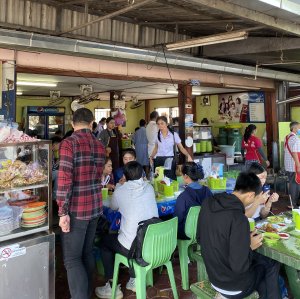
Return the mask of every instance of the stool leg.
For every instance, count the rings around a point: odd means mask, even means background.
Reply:
[[[189,290],[189,280],[188,261],[188,247],[184,241],[183,242],[179,241],[178,244],[179,258],[181,274],[182,282],[182,286],[183,290]]]
[[[153,287],[153,269],[151,269],[147,272],[146,279],[146,285],[149,286]]]
[[[112,287],[112,294],[111,299],[115,299],[116,290],[117,286],[119,271],[120,260],[119,262],[118,258],[116,254],[114,266],[114,271]]]
[[[146,276],[147,274],[145,268],[138,265],[134,265],[134,268],[136,276],[135,280],[136,286],[136,299],[145,299],[146,297]]]
[[[173,293],[173,295],[174,299],[179,299],[177,290],[175,280],[172,264],[169,260],[166,264],[165,262],[165,264],[167,268],[169,278]]]

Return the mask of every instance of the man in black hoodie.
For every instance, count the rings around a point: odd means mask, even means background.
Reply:
[[[257,234],[256,230],[250,233],[249,223],[245,213],[245,207],[252,204],[256,196],[262,196],[262,187],[257,175],[251,174],[241,173],[237,179],[235,189],[232,194],[223,193],[214,195],[212,198],[203,202],[198,222],[197,237],[197,241],[201,246],[201,250],[209,279],[214,289],[215,289],[227,298],[232,298],[237,299],[244,298],[251,294],[254,290],[258,291],[259,295],[261,299],[281,299],[278,279],[280,264],[253,251],[262,245],[262,234]]]

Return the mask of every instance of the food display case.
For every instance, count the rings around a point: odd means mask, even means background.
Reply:
[[[0,284],[1,297],[6,298],[54,298],[54,235],[51,231],[52,213],[51,184],[52,158],[51,141],[37,141],[10,143],[0,143],[0,274],[2,278]],[[12,287],[19,286],[19,288]]]
[[[10,239],[21,237],[43,231],[48,231],[50,228],[52,206],[51,195],[51,187],[52,183],[51,178],[52,163],[48,163],[52,160],[51,146],[49,141],[33,141],[35,142],[11,143],[0,143],[0,242]]]

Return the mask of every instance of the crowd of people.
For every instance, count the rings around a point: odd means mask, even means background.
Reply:
[[[186,239],[185,224],[189,209],[194,206],[201,206],[197,230],[197,241],[200,245],[208,276],[213,288],[226,298],[244,298],[256,290],[262,298],[282,299],[279,284],[279,274],[280,264],[273,260],[259,254],[255,250],[262,245],[262,235],[255,230],[250,232],[248,218],[259,220],[268,216],[273,204],[279,197],[277,193],[270,194],[270,190],[263,191],[267,173],[259,158],[254,157],[253,151],[260,153],[261,145],[255,136],[255,128],[249,126],[244,136],[243,147],[246,151],[246,169],[238,176],[233,193],[212,194],[209,188],[198,183],[204,176],[203,168],[195,162],[182,145],[178,134],[169,127],[166,118],[155,111],[150,114],[150,121],[147,125],[142,121],[133,138],[136,147],[124,150],[122,154],[123,166],[115,167],[111,155],[115,144],[110,139],[117,138],[119,133],[115,130],[113,118],[103,119],[95,126],[92,112],[84,107],[74,112],[72,125],[75,130],[65,139],[53,138],[53,170],[56,174],[55,198],[58,205],[59,225],[61,229],[61,235],[64,263],[67,273],[70,294],[73,299],[87,299],[92,297],[95,262],[93,254],[94,240],[98,222],[102,214],[102,206],[101,189],[105,187],[113,192],[109,207],[121,213],[121,225],[118,234],[102,233],[100,246],[106,282],[104,286],[98,286],[95,290],[97,298],[111,298],[115,254],[119,253],[127,257],[133,241],[136,235],[139,222],[159,216],[154,189],[147,179],[147,167],[150,163],[156,166],[165,165],[168,158],[171,165],[164,175],[176,180],[175,167],[176,146],[185,156],[186,160],[181,169],[185,188],[176,201],[174,217],[178,217],[178,239]],[[300,142],[294,138],[300,129],[299,123],[291,123],[291,133],[286,137],[285,160],[294,159],[294,169],[290,168],[290,178],[294,180],[298,187],[296,175],[300,165],[298,155],[293,154],[300,151]],[[135,292],[135,271],[130,271],[126,288]],[[124,298],[119,284],[115,298]],[[299,195],[298,189],[293,192],[295,205]],[[148,161],[143,163],[146,156]]]

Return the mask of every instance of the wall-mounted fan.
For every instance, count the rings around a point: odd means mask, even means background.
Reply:
[[[132,98],[132,104],[130,106],[131,109],[135,109],[143,105],[143,102],[138,100],[136,97],[134,98]]]
[[[50,100],[48,104],[48,106],[55,106],[59,105],[63,103],[65,99],[60,97],[60,91],[50,91]]]

